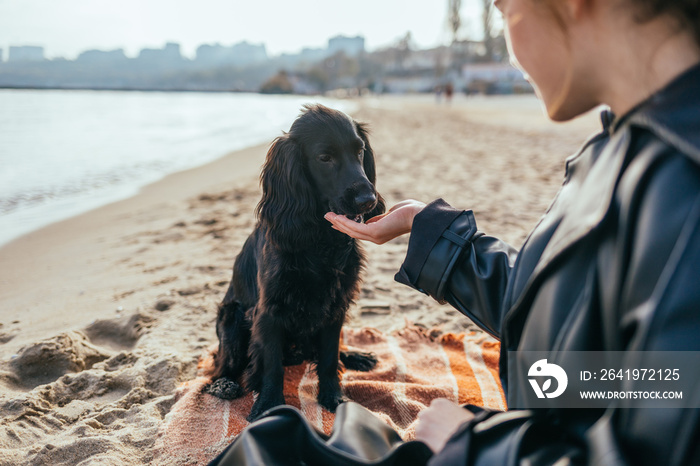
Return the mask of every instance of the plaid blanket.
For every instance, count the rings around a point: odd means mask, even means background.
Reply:
[[[423,329],[410,325],[388,336],[374,329],[343,329],[343,343],[349,348],[376,353],[379,363],[369,372],[345,371],[342,376],[342,384],[346,397],[364,406],[393,427],[404,440],[413,439],[418,412],[427,407],[433,398],[448,398],[460,404],[466,403],[505,410],[505,400],[498,378],[499,343],[482,333],[448,334],[433,337]],[[230,401],[224,401],[202,392],[202,388],[210,380],[202,376],[184,384],[178,391],[178,400],[166,417],[158,435],[154,465],[185,465],[206,464],[228,445],[248,424],[245,419],[253,404],[252,394]],[[287,403],[298,408],[317,430],[330,434],[335,416],[316,404],[317,376],[308,363],[285,368],[284,395]],[[205,373],[211,358],[204,358],[200,363],[201,374]]]

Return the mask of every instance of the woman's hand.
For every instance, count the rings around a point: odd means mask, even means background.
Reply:
[[[442,450],[449,439],[458,429],[461,425],[471,420],[474,416],[471,412],[444,398],[432,400],[430,407],[418,413],[418,423],[416,427],[416,439],[425,443],[436,453]]]
[[[410,232],[414,217],[425,207],[424,203],[413,200],[405,200],[394,206],[384,214],[376,216],[370,219],[365,223],[358,223],[344,216],[330,212],[325,215],[326,220],[332,223],[333,228],[346,234],[354,238],[373,242],[377,244],[382,244],[399,236]]]

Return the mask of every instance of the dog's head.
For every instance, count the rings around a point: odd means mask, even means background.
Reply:
[[[374,156],[365,126],[356,122],[342,112],[320,105],[308,105],[295,121],[288,132],[274,141],[267,155],[261,178],[263,196],[257,211],[262,220],[279,226],[279,219],[298,230],[307,229],[310,223],[322,223],[325,212],[332,211],[360,222],[385,212],[384,201],[375,189],[376,175]]]

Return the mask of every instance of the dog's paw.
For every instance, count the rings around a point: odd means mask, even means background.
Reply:
[[[337,407],[342,403],[349,401],[350,400],[339,393],[331,393],[329,394],[319,394],[317,401],[323,407],[330,412],[333,413],[335,412]]]
[[[225,377],[222,377],[205,386],[203,390],[204,392],[221,399],[230,400],[241,397],[244,393],[243,388],[237,383]]]
[[[352,351],[340,351],[340,360],[348,370],[369,371],[375,367],[378,361],[376,355],[370,352]]]

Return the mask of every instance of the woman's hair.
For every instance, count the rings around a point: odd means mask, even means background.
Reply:
[[[697,44],[700,45],[700,0],[632,0],[632,3],[636,5],[640,8],[641,20],[651,19],[663,14],[667,14],[674,18],[679,22],[681,27],[686,28],[693,32]]]
[[[680,28],[687,29],[693,33],[696,42],[700,47],[700,0],[626,0],[627,4],[623,7],[631,6],[637,9],[637,20],[641,22],[648,21],[661,15],[666,14],[678,21]],[[558,10],[558,0],[547,0],[546,3],[550,11],[563,29],[565,28],[563,21]]]

